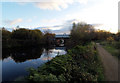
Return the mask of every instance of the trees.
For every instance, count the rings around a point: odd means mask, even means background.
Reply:
[[[2,30],[3,33],[2,34],[3,37],[2,38],[4,42],[4,43],[9,40],[8,45],[11,47],[18,47],[25,46],[23,47],[28,46],[32,46],[45,45],[49,45],[54,44],[54,40],[55,34],[51,33],[50,31],[46,31],[43,33],[38,29],[31,30],[29,29],[21,28],[11,31],[13,32],[7,31],[4,27]],[[4,45],[6,45],[5,43]]]
[[[4,28],[2,28],[2,39],[3,41],[7,41],[10,40],[11,32],[7,30]]]
[[[107,40],[108,36],[109,37],[113,35],[109,32],[104,30],[96,30],[95,33],[96,37],[93,39],[98,40],[103,40],[101,41],[106,40]]]
[[[73,23],[73,27],[71,31],[71,38],[74,43],[75,44],[79,44],[79,41],[81,43],[85,43],[91,41],[93,39],[93,35],[92,37],[94,30],[94,29],[92,25],[84,23],[79,23],[77,24]]]
[[[13,32],[7,31],[4,27],[2,30],[2,35],[3,47],[7,45],[9,45],[9,47],[17,47],[21,46],[19,47],[24,46],[36,46],[44,43],[43,40],[43,33],[39,30],[37,29],[33,30],[22,28],[17,29],[12,31]]]
[[[12,33],[11,37],[12,39],[25,40],[29,38],[29,30],[28,30],[24,28],[20,28],[20,29],[13,30]]]
[[[71,32],[71,37],[72,43],[76,45],[79,44],[86,44],[87,42],[94,41],[99,41],[97,40],[102,41],[107,40],[108,37],[113,37],[113,34],[107,31],[103,30],[95,30],[93,26],[89,24],[83,23],[79,23],[77,24],[73,23],[73,26]]]
[[[7,30],[3,27],[2,30],[2,47],[8,48],[9,46],[10,48],[11,40],[11,32]]]
[[[23,45],[29,45],[27,44],[32,45],[37,45],[42,43],[42,41],[43,35],[41,31],[37,29],[33,30],[25,29],[26,28],[22,28],[12,31],[12,36],[10,37],[14,40],[19,41],[19,43],[21,43]]]
[[[115,40],[120,41],[120,32],[118,32],[115,36]]]
[[[49,30],[45,30],[47,31],[44,31],[44,41],[46,44],[47,45],[53,45],[54,43],[55,34],[51,33]]]

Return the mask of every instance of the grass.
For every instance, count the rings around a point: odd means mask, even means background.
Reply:
[[[120,58],[120,49],[116,48],[116,44],[115,46],[116,42],[111,43],[105,42],[103,42],[101,43],[106,50],[112,55],[118,58],[119,60]]]

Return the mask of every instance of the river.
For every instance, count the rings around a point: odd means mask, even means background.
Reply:
[[[2,59],[0,61],[2,61],[2,81],[14,81],[16,79],[21,78],[28,75],[29,74],[27,70],[31,67],[36,68],[44,64],[56,56],[62,55],[67,53],[66,50],[66,48],[64,47],[56,47],[52,48],[22,48],[8,49],[4,49],[2,52]]]

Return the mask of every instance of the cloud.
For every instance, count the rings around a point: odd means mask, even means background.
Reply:
[[[55,26],[49,26],[41,27],[37,27],[37,29],[41,29],[42,31],[47,30],[60,30],[62,27],[62,25],[57,25]]]
[[[40,31],[49,30],[53,33],[58,34],[62,34],[67,33],[65,34],[70,34],[70,30],[71,30],[74,22],[77,23],[81,22],[79,23],[86,23],[82,21],[81,21],[78,19],[69,19],[71,20],[67,20],[61,25],[50,26],[40,27],[36,28],[42,30]],[[90,24],[93,25],[95,27],[100,27],[104,25],[100,24],[94,23],[96,24]]]
[[[56,0],[58,1],[54,0],[49,0],[49,2],[42,2],[34,3],[34,5],[38,7],[38,8],[52,10],[59,10],[67,8],[69,4],[70,4],[74,1],[72,0],[67,1],[69,0]]]
[[[32,19],[28,19],[27,22],[32,22]]]
[[[86,22],[90,24],[103,24],[100,26],[96,26],[97,28],[109,31],[114,32],[116,33],[118,30],[118,23],[117,25],[118,21],[117,23],[118,19],[118,0],[108,0],[110,1],[106,0],[101,1],[103,2],[97,3],[94,5],[88,8],[84,8],[84,10],[73,13],[66,15],[66,17],[64,18],[69,19],[76,19],[76,18],[81,20],[82,21]]]
[[[90,24],[95,27],[103,26],[103,24]]]
[[[38,16],[33,16],[33,19],[36,19],[37,17]]]
[[[42,30],[40,31],[49,30],[53,33],[57,34],[61,34],[65,33],[69,34],[72,27],[73,22],[76,22],[77,23],[81,21],[77,19],[72,19],[70,20],[66,20],[62,25],[48,26],[42,27],[38,27],[36,28]]]
[[[87,4],[88,0],[3,0],[3,2],[9,2],[7,1],[11,2],[9,1],[14,2],[19,2],[20,5],[23,5],[27,2],[33,2],[33,4],[37,7],[41,9],[44,9],[47,10],[45,9],[50,10],[57,10],[61,11],[59,10],[64,9],[68,7],[69,5],[74,3],[77,2],[81,4]]]
[[[42,9],[55,10],[59,10],[60,12],[61,9],[65,9],[66,8],[71,4],[75,3],[76,2],[83,4],[87,4],[88,0],[48,0],[50,1],[46,0],[44,1],[46,2],[40,2],[34,3],[35,6]]]
[[[64,15],[64,17],[63,18],[70,21],[69,19],[73,19],[71,22],[72,24],[72,21],[76,21],[74,19],[80,19],[80,21],[86,22],[90,24],[102,24],[102,26],[95,26],[101,29],[110,30],[112,31],[110,32],[114,32],[118,31],[118,5],[117,7],[118,3],[118,0],[103,0],[99,1],[93,0],[89,0],[90,4],[79,11],[74,12],[67,14],[69,15]],[[22,0],[13,0],[11,1],[22,2],[33,2],[32,4],[37,7],[41,9],[48,10],[59,10],[59,11],[68,7],[72,4],[77,2],[81,4],[80,5],[84,4],[88,4],[88,0],[24,0],[26,1]],[[47,23],[51,22],[52,23],[53,21],[54,25],[58,25],[54,23],[56,21],[54,20],[42,20]],[[90,6],[92,1],[94,2],[92,6]],[[58,27],[51,27],[51,29],[56,28]],[[11,0],[7,0],[5,1],[9,1]],[[59,22],[57,21],[57,23],[61,23]],[[6,0],[1,0],[4,1]],[[39,3],[34,3],[37,2]],[[68,23],[69,25],[69,22]]]
[[[65,21],[64,25],[65,23],[66,25],[75,23],[82,22],[80,19],[73,19]]]
[[[57,19],[45,19],[40,22],[49,23],[53,23],[57,22]]]
[[[54,30],[59,30],[63,28],[67,29],[67,27],[71,27],[74,22],[76,23],[81,22],[79,19],[73,19],[67,20],[59,19],[63,22],[59,25],[57,24],[52,26],[52,25],[50,27],[48,24],[52,24],[56,23],[57,21],[57,23],[60,22],[56,19],[45,19],[40,22],[44,23],[48,23],[47,24],[49,26],[46,26],[41,28],[45,30],[47,29]]]
[[[76,0],[80,3],[83,4],[87,4],[88,2],[88,0]]]
[[[5,20],[4,22],[5,24],[14,25],[23,21],[20,17],[19,19],[11,20]]]

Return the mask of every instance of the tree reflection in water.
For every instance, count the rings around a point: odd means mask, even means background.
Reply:
[[[24,62],[28,60],[40,58],[41,55],[43,51],[43,48],[14,48],[12,49],[3,49],[2,52],[2,60],[4,60],[6,58],[10,57],[17,63],[19,63]]]
[[[42,65],[48,61],[52,60],[51,59],[59,54],[60,55],[66,54],[66,53],[65,49],[62,49],[54,47],[42,47],[37,48],[33,47],[35,48],[18,48],[6,49],[2,49],[2,71],[3,69],[2,80],[5,81],[11,81],[17,78],[28,75],[27,68],[33,67],[31,68],[36,68]]]
[[[3,49],[2,52],[3,53],[2,56],[2,60],[3,60],[9,57],[11,58],[17,63],[25,62],[26,61],[40,58],[41,60],[48,61],[52,59],[54,57],[58,55],[61,55],[66,54],[65,48],[59,49],[61,48],[48,47],[42,48],[38,47],[40,48],[17,48],[7,49]]]

